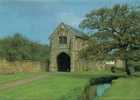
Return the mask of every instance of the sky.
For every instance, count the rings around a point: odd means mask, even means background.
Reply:
[[[48,44],[49,43],[49,39],[48,38],[50,35],[61,22],[63,22],[72,26],[76,28],[78,28],[79,23],[83,20],[86,14],[92,10],[95,10],[102,7],[110,7],[114,5],[115,4],[127,4],[133,6],[139,6],[140,4],[140,0],[0,0],[0,38],[2,38],[6,36],[12,35],[18,32],[30,39],[44,44]]]

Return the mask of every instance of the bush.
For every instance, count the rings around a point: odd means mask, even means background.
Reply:
[[[131,61],[133,60],[129,61],[129,66],[134,68],[136,72],[140,71],[140,61]]]
[[[111,72],[113,73],[120,72],[124,72],[126,70],[123,68],[121,68],[114,66],[111,67]]]
[[[135,69],[136,72],[140,72],[140,66],[136,66]]]
[[[0,40],[0,57],[8,60],[9,61],[26,60],[41,61],[48,61],[49,59],[49,46],[47,45],[40,44],[36,42],[34,42],[30,40],[18,33],[13,36],[9,37],[8,37],[1,39]]]

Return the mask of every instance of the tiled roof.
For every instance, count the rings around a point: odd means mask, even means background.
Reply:
[[[73,27],[69,25],[62,23],[60,24],[63,24],[66,29],[67,29],[76,36],[79,37],[83,38],[87,38],[87,35],[84,33]]]
[[[59,28],[63,27],[67,30],[72,33],[77,37],[85,39],[89,38],[88,37],[84,32],[82,32],[75,28],[69,25],[62,23],[60,24],[59,24],[55,31],[57,31]],[[53,35],[52,33],[50,37]]]

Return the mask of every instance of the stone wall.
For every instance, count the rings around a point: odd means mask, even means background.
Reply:
[[[6,60],[2,59],[0,61],[0,73],[8,73],[23,72],[36,72],[47,71],[48,70],[47,63],[43,62],[28,61],[20,61],[10,62]]]
[[[78,71],[90,71],[99,70],[106,69],[110,70],[112,66],[113,67],[114,65],[114,67],[119,68],[124,68],[124,62],[121,60],[116,60],[115,63],[111,64],[106,63],[109,61],[100,61],[86,60],[79,59],[78,63],[77,61],[79,67]]]

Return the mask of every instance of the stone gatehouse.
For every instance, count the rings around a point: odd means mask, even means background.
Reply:
[[[84,65],[85,64],[84,61],[81,60],[78,54],[81,49],[85,47],[86,43],[86,41],[88,38],[84,33],[70,26],[63,23],[61,23],[55,30],[51,35],[50,38],[50,45],[51,49],[50,60],[50,71],[63,71],[68,72],[81,71],[86,69]]]

